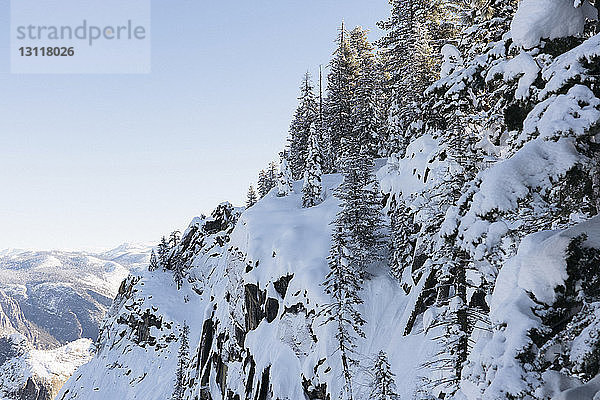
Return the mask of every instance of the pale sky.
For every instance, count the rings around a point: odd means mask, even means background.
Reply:
[[[372,30],[372,39],[381,36],[374,24],[389,14],[387,0],[314,0],[230,1],[186,0],[152,1],[152,73],[137,75],[21,75],[9,73],[9,0],[0,0],[0,150],[0,248],[66,249],[109,248],[124,242],[155,241],[172,230],[183,230],[194,216],[211,211],[220,201],[230,201],[237,205],[243,205],[248,185],[255,180],[259,169],[275,158],[284,143],[295,106],[301,77],[307,69],[315,74],[320,63],[326,65],[334,48],[335,33],[343,18],[349,28],[359,25]]]

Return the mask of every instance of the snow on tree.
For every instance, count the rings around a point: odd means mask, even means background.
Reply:
[[[259,172],[258,181],[258,195],[260,199],[266,196],[271,189],[276,186],[278,173],[277,172],[278,167],[275,162],[270,162],[266,169]]]
[[[159,265],[159,263],[157,259],[156,254],[154,250],[153,249],[151,253],[150,260],[148,270],[150,271],[154,271],[158,269]]]
[[[314,122],[310,129],[308,157],[306,161],[306,169],[304,173],[304,181],[302,190],[303,194],[302,199],[303,207],[307,208],[315,206],[322,202],[322,183],[321,185],[322,166],[321,153],[319,145],[319,139]]]
[[[378,354],[372,369],[372,380],[370,385],[371,391],[369,399],[374,400],[399,400],[399,397],[396,392],[396,387],[393,373],[390,366],[387,355],[382,349]]]
[[[342,155],[341,143],[351,135],[353,129],[352,124],[352,104],[358,71],[358,66],[355,52],[351,46],[348,33],[342,23],[337,40],[337,47],[329,65],[330,69],[327,79],[327,98],[324,107],[324,119],[330,144],[330,154],[331,160],[325,160],[325,164],[332,165],[335,171],[339,168],[338,162]]]
[[[189,327],[185,321],[179,339],[179,347],[176,371],[176,375],[174,381],[174,387],[171,399],[174,400],[183,400],[185,399],[184,395],[186,387],[186,372],[190,362],[189,345]]]
[[[253,186],[251,184],[250,186],[247,193],[246,209],[247,208],[249,208],[253,206],[258,200],[256,193]]]
[[[279,173],[277,179],[277,186],[278,196],[282,197],[287,195],[293,192],[293,181],[292,174],[287,158],[289,153],[286,151],[280,152],[280,160]]]
[[[366,147],[366,150],[373,156],[377,155],[380,141],[382,140],[384,123],[380,114],[382,107],[380,104],[383,81],[382,83],[372,46],[367,39],[367,32],[358,26],[350,34],[350,40],[352,47],[356,52],[358,68],[358,72],[354,96],[352,99],[352,114],[353,135],[359,138],[361,145]]]
[[[554,39],[572,36],[581,36],[584,31],[586,20],[598,20],[598,11],[588,0],[579,0],[574,2],[570,0],[523,0],[519,4],[517,11],[511,24],[511,35],[515,44],[529,50],[538,45],[541,39]]]
[[[318,106],[310,74],[307,72],[304,76],[300,88],[299,104],[294,115],[290,128],[289,149],[289,161],[293,179],[301,179],[306,168],[306,160],[308,156],[308,143],[311,124],[317,120],[318,116]]]
[[[409,129],[412,122],[418,119],[420,104],[424,90],[436,79],[440,61],[437,56],[439,49],[450,39],[454,38],[458,32],[456,28],[460,11],[459,2],[432,0],[391,0],[391,13],[388,19],[380,22],[378,26],[387,32],[377,43],[384,53],[386,62],[385,68],[391,77],[389,82],[392,92],[392,102],[389,108],[387,140],[387,153],[398,152],[402,155],[410,141]]]
[[[329,263],[330,271],[324,284],[327,293],[331,295],[333,302],[323,308],[327,323],[334,323],[345,383],[345,398],[352,399],[353,394],[352,390],[353,370],[359,363],[355,349],[356,336],[365,337],[362,327],[366,322],[356,307],[363,302],[359,293],[365,279],[369,278],[368,267],[381,259],[382,238],[381,233],[382,222],[380,193],[373,171],[373,161],[365,147],[359,145],[357,138],[350,137],[342,142],[344,156],[339,164],[343,175],[343,181],[334,193],[341,200],[341,208],[335,219]]]
[[[161,267],[165,270],[171,269],[170,256],[170,252],[171,248],[168,241],[165,236],[163,236],[158,246],[157,250],[158,256],[158,260]]]
[[[185,270],[184,266],[182,262],[177,262],[174,264],[173,271],[173,279],[176,285],[178,291],[183,286],[185,271]]]
[[[278,169],[279,169],[277,163],[273,161],[271,161],[267,167],[266,172],[267,193],[274,187],[277,185]]]
[[[169,237],[169,246],[170,248],[174,248],[179,242],[181,237],[181,233],[180,232],[176,230],[171,233]]]
[[[322,312],[325,317],[325,324],[334,323],[335,337],[340,357],[345,385],[342,399],[353,400],[353,391],[352,386],[354,370],[359,364],[358,356],[356,352],[356,336],[366,337],[362,327],[366,322],[356,308],[363,302],[359,294],[361,288],[364,272],[358,271],[361,266],[357,266],[347,240],[346,229],[338,217],[334,228],[331,251],[329,258],[329,272],[324,283],[325,291],[332,296],[332,303],[323,306]]]
[[[266,173],[263,169],[259,173],[257,185],[257,193],[259,198],[263,198],[267,193],[268,192],[267,188],[267,184],[266,179],[267,181]]]
[[[491,2],[484,0],[477,0],[468,2],[463,5],[462,15],[463,19],[462,24],[464,28],[461,33],[456,47],[460,52],[464,62],[470,62],[476,57],[487,52],[489,45],[500,41],[504,35],[509,29],[510,23],[517,7],[518,0],[496,0]]]

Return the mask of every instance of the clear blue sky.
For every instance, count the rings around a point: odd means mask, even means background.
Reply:
[[[374,24],[389,14],[387,0],[244,0],[228,1],[188,0],[152,1],[152,73],[145,75],[25,75],[9,74],[9,1],[0,0],[0,205],[0,248],[74,248],[109,247],[125,242],[152,241],[174,229],[183,229],[193,216],[208,212],[219,202],[227,200],[239,205],[243,203],[248,184],[255,181],[258,170],[276,157],[284,142],[295,105],[301,76],[308,69],[315,71],[329,60],[339,23],[343,18],[349,27],[359,25],[371,29],[373,38],[381,36]]]

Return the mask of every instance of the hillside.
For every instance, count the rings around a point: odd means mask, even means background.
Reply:
[[[326,98],[318,97],[308,73],[303,77],[286,147],[281,152],[278,172],[273,163],[259,173],[257,191],[250,185],[245,209],[223,203],[209,216],[195,218],[180,238],[178,231],[162,238],[145,269],[136,271],[123,282],[99,332],[95,357],[77,370],[61,391],[57,399],[266,399],[571,400],[597,400],[600,359],[600,117],[598,2],[586,0],[500,0],[488,3],[391,1],[391,16],[379,24],[386,34],[372,46],[365,29],[340,27],[327,76]]]

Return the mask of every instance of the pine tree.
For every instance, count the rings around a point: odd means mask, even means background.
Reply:
[[[318,116],[318,107],[310,74],[307,72],[303,78],[300,89],[301,93],[299,99],[299,103],[290,127],[290,148],[289,161],[293,179],[301,179],[304,173],[306,166],[306,161],[308,154],[308,140],[310,133],[310,125],[315,122]]]
[[[410,140],[406,132],[410,123],[414,118],[416,113],[415,109],[422,92],[427,86],[428,80],[417,67],[417,43],[420,38],[419,34],[417,16],[419,9],[417,0],[391,0],[391,13],[388,19],[378,24],[380,28],[389,31],[378,42],[379,47],[383,49],[387,63],[386,67],[391,79],[389,84],[393,91],[391,99],[392,103],[389,108],[387,140],[388,153],[399,152],[402,156]]]
[[[152,250],[150,258],[149,268],[148,266],[149,271],[153,271],[157,270],[159,266],[159,262],[158,261],[154,250]]]
[[[389,85],[392,92],[388,109],[387,142],[383,153],[397,152],[402,156],[412,137],[419,134],[418,125],[410,126],[420,118],[423,93],[438,77],[440,62],[439,51],[445,43],[455,39],[460,31],[459,22],[463,5],[461,0],[390,0],[391,12],[389,19],[380,22],[378,26],[388,32],[377,43],[384,53],[383,58],[386,62],[385,68],[390,77]]]
[[[314,122],[311,126],[309,141],[309,149],[308,158],[306,162],[306,169],[304,174],[303,195],[302,201],[305,208],[316,206],[322,201],[322,185],[321,181],[322,169],[321,150],[320,152],[318,135]]]
[[[158,246],[158,260],[161,267],[165,270],[171,269],[170,256],[170,247],[166,237],[163,236]]]
[[[367,38],[367,32],[358,26],[351,32],[350,37],[351,44],[356,53],[358,65],[358,72],[355,91],[352,101],[352,114],[353,135],[358,138],[359,142],[371,156],[376,156],[380,145],[380,130],[383,125],[381,121],[379,113],[381,110],[380,102],[383,83],[378,73],[373,47],[369,42]]]
[[[330,145],[329,159],[324,161],[327,166],[332,165],[332,171],[338,170],[338,163],[342,155],[341,142],[352,134],[352,104],[358,71],[358,66],[355,52],[350,45],[349,36],[343,23],[337,41],[337,48],[329,65],[330,69],[327,85],[327,97],[324,107],[324,121]]]
[[[355,353],[356,346],[355,341],[357,336],[364,338],[365,334],[362,327],[366,322],[356,307],[364,302],[359,295],[362,283],[361,273],[357,273],[358,267],[354,261],[352,253],[348,246],[347,240],[342,221],[337,219],[332,237],[332,246],[329,258],[329,272],[324,283],[326,293],[330,294],[332,298],[332,303],[324,306],[323,313],[326,318],[324,323],[333,323],[335,327],[335,337],[338,345],[337,350],[340,354],[344,380],[346,384],[345,388],[345,398],[349,400],[353,398],[352,388],[353,376],[353,370],[359,363]]]
[[[185,275],[185,270],[184,261],[182,260],[177,260],[174,265],[173,270],[173,278],[176,285],[177,290],[180,290],[183,284]]]
[[[278,196],[282,197],[287,195],[293,192],[293,180],[292,175],[287,158],[288,154],[287,150],[280,153],[281,162],[280,162],[278,178],[277,177]]]
[[[257,196],[253,186],[251,184],[250,186],[247,195],[246,209],[247,208],[249,208],[256,204],[257,200]]]
[[[394,379],[394,375],[391,368],[386,354],[382,349],[377,356],[376,360],[373,367],[373,378],[371,384],[371,391],[369,399],[374,400],[399,400],[399,396],[397,394]]]
[[[351,137],[343,141],[344,156],[340,164],[343,175],[343,182],[334,193],[341,201],[341,208],[335,220],[329,263],[330,271],[324,284],[327,293],[331,294],[333,302],[324,308],[324,312],[327,316],[326,323],[335,322],[336,336],[341,358],[344,377],[346,384],[346,397],[352,400],[352,388],[353,368],[359,363],[354,353],[356,335],[364,337],[362,326],[366,323],[356,307],[363,302],[359,294],[363,281],[369,277],[368,266],[381,259],[382,237],[380,231],[382,223],[380,194],[373,170],[373,160],[368,151],[359,145],[357,138]]]
[[[259,171],[258,182],[258,186],[257,184],[258,194],[259,198],[263,198],[268,192],[269,191],[267,174],[264,170]]]
[[[190,361],[189,346],[189,326],[184,321],[184,324],[179,341],[179,347],[176,374],[174,382],[174,389],[171,398],[173,400],[183,400],[186,387],[186,371]]]
[[[367,276],[366,269],[367,265],[380,259],[383,238],[381,233],[382,221],[381,211],[382,207],[382,200],[374,170],[374,162],[367,146],[361,146],[357,137],[352,137],[343,142],[344,156],[340,164],[343,179],[342,184],[337,188],[335,195],[342,201],[342,211],[337,215],[349,238],[353,256],[361,267],[359,273],[363,278]]]
[[[277,186],[278,170],[278,166],[276,162],[273,161],[269,163],[269,164],[266,171],[266,175],[267,189],[268,187],[267,194],[273,187]]]
[[[176,230],[171,233],[169,237],[169,247],[172,248],[176,247],[180,240],[181,234],[178,230]]]

